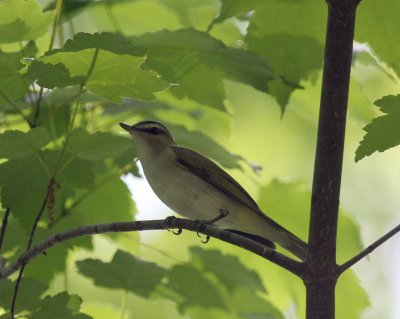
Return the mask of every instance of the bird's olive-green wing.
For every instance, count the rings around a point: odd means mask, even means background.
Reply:
[[[178,146],[173,146],[172,149],[176,154],[178,163],[180,164],[194,174],[198,176],[229,196],[237,200],[249,208],[256,213],[264,217],[267,222],[274,227],[275,230],[281,233],[280,240],[276,240],[280,245],[288,250],[301,259],[304,260],[307,253],[307,244],[292,233],[281,226],[273,220],[261,212],[254,200],[250,196],[234,179],[214,163],[205,157],[191,150]],[[272,248],[273,243],[263,242]],[[252,239],[258,241],[254,236]]]
[[[177,157],[177,161],[184,167],[194,174],[198,176],[211,184],[219,190],[231,197],[237,200],[252,210],[263,215],[258,207],[256,203],[241,185],[222,169],[212,161],[198,153],[186,148],[179,146],[174,146],[173,149]]]

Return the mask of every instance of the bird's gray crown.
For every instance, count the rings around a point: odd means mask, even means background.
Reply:
[[[161,134],[170,135],[168,129],[162,124],[158,122],[154,121],[143,121],[131,126],[135,130],[142,131],[152,135],[159,135]]]

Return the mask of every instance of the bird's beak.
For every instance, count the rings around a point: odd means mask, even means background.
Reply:
[[[119,124],[122,128],[128,132],[132,132],[134,129],[134,127],[128,124],[124,123],[119,123]]]

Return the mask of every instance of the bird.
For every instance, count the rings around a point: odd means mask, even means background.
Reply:
[[[122,122],[118,124],[130,134],[145,176],[152,189],[159,199],[174,212],[186,218],[199,221],[207,221],[223,229],[228,230],[261,243],[275,250],[277,244],[301,260],[305,260],[308,249],[307,244],[291,232],[263,213],[251,196],[236,180],[210,159],[191,149],[178,145],[166,126],[158,122],[146,120],[130,125]]]

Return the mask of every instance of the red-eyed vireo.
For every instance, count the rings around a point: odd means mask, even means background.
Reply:
[[[157,196],[171,209],[180,215],[193,220],[210,221],[215,221],[214,224],[224,229],[231,230],[244,236],[263,243],[271,247],[275,247],[271,241],[278,244],[299,258],[304,260],[307,252],[307,244],[264,214],[244,188],[222,169],[213,162],[199,153],[178,145],[168,130],[163,124],[153,121],[145,121],[132,125],[120,123],[121,127],[130,133],[145,175],[151,187]]]

